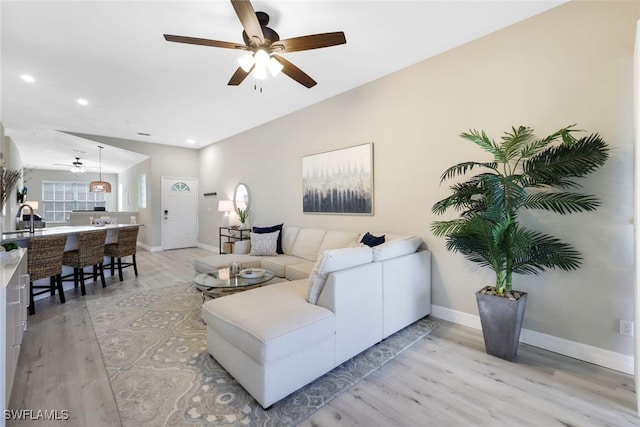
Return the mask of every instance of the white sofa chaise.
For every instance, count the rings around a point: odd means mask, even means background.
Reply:
[[[198,271],[235,262],[266,268],[279,266],[282,278],[310,271],[309,277],[275,284],[211,300],[202,306],[202,317],[207,325],[207,350],[265,409],[278,401],[400,329],[429,314],[431,310],[430,281],[430,251],[418,249],[423,240],[416,237],[397,236],[378,246],[353,246],[360,234],[351,232],[354,238],[345,241],[348,232],[335,232],[312,229],[285,228],[283,232],[283,255],[247,260],[248,255],[218,255],[219,259],[198,260]],[[303,254],[302,247],[308,248],[305,259],[296,255]],[[296,241],[300,237],[305,239],[315,235],[315,240]],[[342,246],[332,247],[339,239]],[[315,256],[310,249],[315,248]]]

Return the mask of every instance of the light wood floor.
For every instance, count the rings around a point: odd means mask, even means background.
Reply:
[[[309,417],[300,426],[636,426],[640,426],[640,419],[636,416],[633,377],[522,344],[517,360],[509,363],[485,354],[481,332],[440,320],[441,326],[427,337]],[[66,291],[67,303],[61,306],[56,298],[36,302],[37,314],[29,318],[29,329],[25,337],[10,405],[11,409],[69,410],[70,420],[57,422],[8,421],[7,426],[119,426],[120,420],[86,306],[85,301],[134,289],[183,283],[193,278],[193,258],[211,253],[194,248],[156,253],[138,251],[139,278],[135,278],[132,269],[127,269],[122,283],[115,278],[107,278],[107,288],[92,284],[87,286],[87,294],[84,298],[75,290]]]

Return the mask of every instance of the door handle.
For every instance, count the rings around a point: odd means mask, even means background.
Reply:
[[[164,218],[165,220],[169,218],[167,218],[168,212],[168,210],[164,210],[164,216],[165,216]]]

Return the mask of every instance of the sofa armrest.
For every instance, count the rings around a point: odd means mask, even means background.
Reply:
[[[317,305],[322,306],[334,312],[336,319],[336,361],[338,365],[373,345],[382,340],[383,315],[382,286],[382,267],[380,263],[370,263],[363,265],[334,272],[329,274],[324,287],[318,299]]]
[[[244,240],[240,241],[236,241],[233,246],[233,253],[236,254],[248,254],[250,253],[251,245],[251,241],[249,240]]]
[[[421,318],[431,313],[431,251],[421,250],[410,254],[385,260],[377,263],[382,265],[384,313],[384,320],[383,337],[385,338]]]

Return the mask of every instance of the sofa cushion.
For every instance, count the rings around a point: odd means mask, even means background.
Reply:
[[[360,241],[362,243],[370,247],[374,247],[379,245],[385,242],[385,235],[377,236],[375,236],[368,232],[366,232]]]
[[[316,304],[319,296],[322,291],[328,275],[332,272],[341,270],[372,262],[372,249],[366,246],[342,248],[324,251],[318,259],[309,277],[307,284],[307,301],[313,304]]]
[[[290,254],[298,257],[312,261],[316,261],[318,257],[318,252],[324,238],[326,231],[321,229],[303,228],[298,231],[292,250]]]
[[[233,247],[233,254],[250,254],[251,242],[250,240],[241,240],[243,241],[238,241],[234,242]]]
[[[357,246],[358,242],[359,233],[346,231],[327,231],[324,237],[321,245],[317,253],[320,254],[326,250],[340,248]]]
[[[277,231],[269,233],[256,233],[252,232],[250,233],[251,239],[251,244],[250,255],[255,256],[278,256],[277,247],[277,243],[280,232],[278,229]]]
[[[287,265],[285,275],[286,280],[293,280],[308,279],[316,263],[312,261],[304,261],[300,262],[301,260],[297,258],[299,262],[289,265]]]
[[[261,267],[274,272],[275,275],[279,277],[286,277],[286,271],[290,265],[297,264],[304,260],[294,256],[284,254],[286,255],[279,255],[276,257],[265,257],[261,259]]]
[[[276,250],[278,254],[283,254],[282,243],[282,234],[283,224],[279,224],[274,226],[264,227],[258,227],[254,226],[252,230],[253,232],[258,234],[271,233],[276,231],[280,232],[278,236],[277,242],[277,246]]]
[[[422,244],[422,239],[416,236],[409,236],[390,240],[373,248],[373,261],[382,261],[416,252],[417,248]]]
[[[331,311],[323,307],[310,304],[305,300],[306,280],[290,282],[283,282],[211,300],[202,306],[202,317],[206,324],[227,341],[231,343],[260,364],[264,365],[300,351],[316,341],[333,337],[335,333],[335,316]]]
[[[283,227],[283,230],[281,234],[282,243],[282,247],[284,254],[291,254],[294,243],[300,228],[296,227]]]

